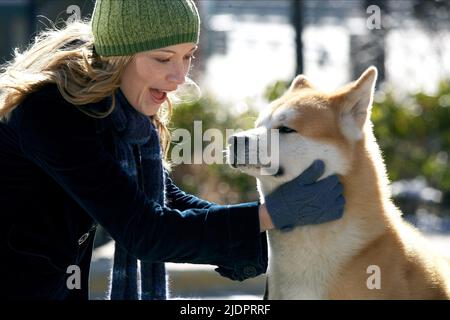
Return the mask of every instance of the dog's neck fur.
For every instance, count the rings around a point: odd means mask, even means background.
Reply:
[[[392,205],[389,182],[387,177],[386,170],[379,147],[374,138],[372,131],[368,131],[362,140],[356,143],[354,148],[351,169],[344,175],[340,177],[342,183],[344,188],[344,196],[346,200],[345,211],[343,220],[348,220],[347,215],[354,214],[358,217],[352,217],[353,220],[360,220],[364,221],[366,217],[372,217],[371,222],[369,233],[379,234],[387,224],[391,217],[387,215],[391,212]],[[361,204],[365,204],[366,212],[356,212],[355,208],[361,208]],[[379,221],[378,226],[373,225],[373,221]],[[372,218],[377,215],[377,219]]]
[[[330,288],[331,278],[348,259],[382,234],[389,223],[389,217],[384,214],[391,205],[385,169],[378,146],[371,131],[367,131],[363,139],[355,143],[352,162],[351,170],[341,177],[346,201],[344,216],[339,220],[323,224],[300,227],[286,233],[275,230],[269,232],[269,240],[271,251],[271,256],[269,270],[269,299],[326,299]],[[361,213],[362,204],[366,210]],[[377,167],[376,163],[383,164]],[[291,267],[296,265],[297,269]]]

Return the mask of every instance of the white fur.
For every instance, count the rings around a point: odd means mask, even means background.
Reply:
[[[353,117],[350,113],[345,113],[342,115],[341,122],[341,129],[343,134],[345,135],[347,139],[354,141],[360,140],[363,136],[363,132],[362,131],[357,125]]]
[[[239,167],[244,173],[254,176],[258,178],[258,186],[261,195],[268,194],[281,184],[291,180],[310,166],[314,160],[319,159],[323,160],[325,164],[325,172],[319,179],[324,178],[332,174],[345,174],[349,166],[345,157],[339,149],[331,144],[327,144],[303,137],[297,133],[289,133],[287,134],[279,134],[278,149],[279,147],[278,161],[279,165],[284,168],[284,174],[279,177],[274,177],[269,175],[265,175],[261,168],[253,166],[243,166]],[[267,132],[271,129],[277,128],[298,114],[290,109],[286,109],[280,113],[276,112],[273,116],[266,114],[265,118],[260,118],[258,122],[260,124],[257,128],[240,132],[234,136],[246,136],[251,140],[259,139],[265,142],[268,138]],[[256,148],[251,148],[248,152],[253,153],[257,152]],[[254,147],[257,143],[250,143]],[[283,123],[278,120],[283,118]],[[260,201],[264,201],[263,195]]]
[[[398,295],[399,285],[406,291],[398,297],[415,297],[417,293],[428,298],[437,296],[446,298],[450,296],[450,282],[444,280],[450,269],[445,260],[437,260],[421,242],[417,232],[410,227],[402,224],[400,213],[390,201],[390,193],[386,191],[388,184],[383,161],[370,126],[370,110],[376,76],[376,69],[371,67],[354,83],[344,92],[345,98],[340,106],[340,129],[349,143],[364,139],[364,143],[357,144],[356,152],[363,152],[360,169],[354,171],[357,182],[367,174],[365,182],[357,190],[355,185],[349,184],[348,195],[352,202],[346,206],[343,218],[327,223],[299,227],[289,232],[274,230],[268,232],[270,256],[269,263],[269,299],[322,299],[341,297],[348,293],[350,297],[389,297]],[[294,178],[303,171],[316,159],[322,159],[325,163],[325,171],[321,178],[337,173],[346,176],[350,167],[350,157],[356,157],[339,149],[339,144],[334,145],[302,136],[298,132],[287,132],[279,135],[279,165],[284,169],[273,176],[261,174],[258,166],[239,166],[242,171],[256,177],[262,204],[265,195],[269,194],[281,184]],[[344,281],[360,271],[360,263],[372,263],[372,256],[363,261],[357,262],[353,269],[351,264],[357,255],[372,241],[379,239],[380,235],[385,235],[386,244],[396,251],[386,253],[372,252],[386,268],[390,268],[391,261],[396,259],[400,270],[398,276],[385,285],[383,295],[372,294],[368,295],[358,290],[365,290],[360,283],[351,292],[339,292]],[[274,105],[271,112],[262,112],[257,122],[257,128],[240,134],[251,139],[264,139],[260,135],[270,129],[297,123],[293,118],[302,117],[301,108],[279,107]],[[416,291],[401,277],[405,272],[416,278],[414,283],[420,284]],[[308,83],[298,76],[290,90],[299,90]],[[371,220],[372,214],[380,214],[380,221]],[[259,152],[256,147],[245,152]],[[364,196],[365,187],[370,193]],[[437,290],[431,292],[427,291],[432,287]]]
[[[328,230],[327,239],[323,239],[323,232],[319,234],[318,226],[307,226],[295,229],[290,232],[284,232],[273,230],[268,233],[270,248],[269,271],[269,299],[326,299],[325,292],[332,275],[350,257],[363,245],[361,230],[356,223],[346,225],[344,230],[337,224]]]
[[[318,226],[306,226],[287,233],[275,230],[269,231],[270,259],[269,270],[270,276],[269,287],[270,299],[324,299],[324,289],[329,281],[332,273],[349,256],[360,246],[360,229],[356,224],[347,226],[345,232],[336,232],[343,227],[336,225],[328,231],[328,239],[321,239],[321,245],[318,244]],[[279,163],[284,169],[284,175],[276,177],[261,174],[259,168],[252,166],[245,166],[239,167],[242,171],[257,178],[257,184],[262,204],[264,201],[264,196],[270,193],[280,185],[296,177],[299,173],[304,171],[315,159],[322,159],[325,164],[325,172],[321,178],[337,173],[345,174],[349,165],[344,155],[334,146],[303,137],[298,132],[279,135]],[[268,129],[276,128],[297,114],[289,109],[271,116],[267,114],[259,120],[259,127],[251,130],[241,132],[236,136],[246,136],[250,139],[265,139]],[[256,152],[256,149],[250,149],[249,152]]]
[[[358,221],[354,221],[353,224],[347,224],[344,231],[339,222],[330,225],[327,234],[328,238],[323,240],[323,229],[319,237],[319,228],[325,228],[323,223],[320,227],[312,225],[294,229],[290,232],[283,232],[276,230],[268,231],[270,252],[269,275],[269,299],[325,299],[325,289],[334,271],[362,246],[362,237]],[[264,196],[270,193],[280,185],[291,180],[306,169],[316,159],[322,159],[325,164],[325,171],[320,180],[332,174],[345,174],[350,166],[344,154],[335,146],[304,137],[297,133],[279,134],[279,163],[284,169],[284,174],[279,177],[261,175],[260,169],[253,166],[240,166],[242,171],[257,178],[257,185],[262,204],[264,201]],[[286,109],[273,115],[266,113],[258,119],[259,126],[251,130],[240,132],[237,136],[246,136],[250,139],[263,139],[269,129],[280,127],[298,114],[291,109]],[[346,123],[350,127],[356,128],[354,123]],[[257,152],[254,148],[248,152]]]
[[[303,226],[288,232],[274,230],[268,231],[268,236],[270,252],[269,267],[269,299],[325,299],[332,275],[356,252],[365,244],[365,237],[362,226],[365,222],[354,219],[344,225],[339,220],[327,224]],[[332,174],[345,175],[350,168],[349,158],[336,146],[302,136],[298,132],[279,134],[279,165],[284,169],[282,175],[278,176],[262,175],[256,166],[240,166],[242,171],[257,178],[257,185],[262,204],[264,201],[264,196],[271,193],[280,185],[295,178],[299,174],[309,167],[314,160],[319,159],[323,160],[325,164],[325,171],[320,180]],[[261,135],[266,133],[269,129],[285,126],[289,127],[290,120],[300,115],[295,108],[283,108],[271,113],[266,111],[262,112],[257,122],[257,128],[239,133],[240,136],[246,136],[250,139],[264,139]],[[341,130],[349,140],[354,141],[361,139],[363,135],[361,121],[361,108],[365,105],[355,98],[355,103],[341,118]],[[253,149],[248,152],[257,152]]]

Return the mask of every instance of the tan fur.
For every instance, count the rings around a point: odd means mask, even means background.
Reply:
[[[443,258],[434,255],[419,233],[400,219],[400,214],[394,206],[385,191],[388,187],[385,167],[373,135],[371,125],[364,126],[364,138],[353,144],[346,140],[339,129],[339,113],[352,101],[351,92],[361,85],[357,84],[348,86],[335,93],[325,96],[317,92],[308,90],[303,96],[297,92],[297,105],[300,105],[301,115],[293,125],[301,135],[333,144],[350,156],[351,170],[341,178],[345,191],[346,205],[345,216],[335,224],[345,225],[347,221],[356,220],[362,221],[361,225],[365,230],[366,240],[364,245],[336,270],[328,287],[327,297],[331,299],[450,299],[450,268]],[[378,265],[381,271],[381,289],[368,289],[366,283],[368,276],[367,267],[371,265]],[[370,75],[369,71],[357,83],[363,83]]]
[[[272,104],[270,114],[257,122],[257,126],[262,125],[268,126],[273,120],[272,115],[292,109],[295,115],[284,124],[296,130],[300,136],[315,142],[331,145],[339,149],[342,160],[347,164],[345,172],[339,172],[346,201],[344,216],[339,220],[319,225],[305,226],[286,233],[275,230],[269,232],[269,241],[272,253],[269,270],[269,299],[450,299],[450,263],[442,257],[434,253],[421,234],[402,220],[401,214],[391,201],[386,170],[380,151],[373,134],[370,119],[370,111],[377,69],[371,67],[358,80],[333,93],[325,93],[314,90],[304,76],[298,76],[284,96]],[[368,266],[379,266],[381,274],[381,288],[369,289],[367,283],[371,275],[368,271]],[[258,177],[261,183],[270,178]],[[332,167],[333,163],[329,161],[326,165]]]
[[[385,184],[383,163],[375,160],[380,160],[379,154],[375,157],[362,140],[355,148],[352,170],[342,180],[344,186],[346,202],[345,214],[340,223],[355,219],[364,220],[367,239],[365,245],[337,270],[328,290],[328,298],[335,299],[450,299],[450,266],[444,262],[444,258],[435,255],[417,230],[411,227],[401,220],[398,210],[383,193],[383,188],[389,187]],[[380,267],[381,273],[381,289],[368,289],[366,283],[368,276],[366,268],[371,265],[376,265]]]

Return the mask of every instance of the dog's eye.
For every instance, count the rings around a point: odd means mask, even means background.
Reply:
[[[279,132],[282,133],[292,133],[297,131],[295,130],[285,126],[282,126],[278,128]]]

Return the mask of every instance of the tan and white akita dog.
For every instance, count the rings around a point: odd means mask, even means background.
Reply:
[[[346,202],[344,214],[341,219],[323,224],[298,227],[289,232],[274,230],[268,232],[270,254],[268,274],[269,299],[450,299],[450,262],[434,253],[419,232],[402,220],[401,212],[392,204],[385,167],[380,151],[373,134],[370,114],[377,72],[376,68],[370,66],[359,79],[332,93],[326,93],[315,90],[303,75],[297,76],[286,93],[263,111],[256,123],[256,128],[236,134],[233,139],[243,138],[247,141],[266,139],[268,129],[279,129],[279,172],[274,175],[263,175],[259,165],[233,164],[244,172],[256,177],[261,200],[279,185],[292,179],[305,170],[316,158],[325,161],[326,170],[322,178],[332,174],[338,174],[343,185]],[[246,148],[246,153],[257,152],[255,148]]]

